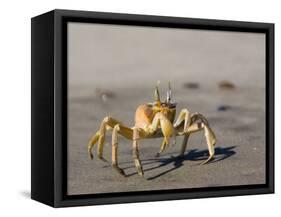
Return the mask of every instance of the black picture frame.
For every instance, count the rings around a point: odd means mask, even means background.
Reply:
[[[32,174],[31,181],[31,198],[54,207],[62,207],[88,205],[140,202],[196,198],[231,196],[274,193],[274,23],[263,23],[217,20],[170,17],[124,14],[62,10],[54,10],[31,19],[31,40],[32,62],[31,66],[32,92],[32,119],[31,170]],[[67,57],[66,22],[79,22],[113,24],[176,28],[250,32],[260,32],[266,34],[266,155],[266,184],[223,187],[216,187],[189,189],[163,190],[140,192],[128,192],[70,196],[66,194],[67,160],[66,152],[67,146]]]

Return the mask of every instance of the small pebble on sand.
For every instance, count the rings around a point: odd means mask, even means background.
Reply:
[[[183,84],[183,87],[187,89],[198,89],[199,88],[199,84],[195,82],[187,82]]]
[[[218,106],[217,110],[220,111],[226,111],[231,109],[231,106],[227,105],[220,105],[222,106]]]
[[[232,82],[225,80],[221,81],[218,83],[219,88],[223,90],[232,90],[236,88],[236,87]]]

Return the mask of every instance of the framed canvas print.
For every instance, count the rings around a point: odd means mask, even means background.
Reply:
[[[272,193],[274,192],[274,24],[249,22],[197,19],[95,12],[55,10],[32,19],[32,198],[54,207],[167,200]]]

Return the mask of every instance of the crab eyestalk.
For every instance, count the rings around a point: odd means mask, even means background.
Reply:
[[[172,94],[170,82],[168,84],[168,89],[166,99],[166,103],[170,103],[171,101]]]
[[[161,105],[160,96],[158,86],[156,86],[155,89],[155,97],[156,103],[159,107]]]

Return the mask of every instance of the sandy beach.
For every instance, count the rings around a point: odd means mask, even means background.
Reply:
[[[68,63],[68,162],[68,195],[81,194],[155,190],[255,184],[265,184],[265,38],[263,34],[192,30],[181,30],[158,28],[96,25],[75,23],[68,26]],[[94,149],[94,159],[90,161],[87,151],[87,144],[90,138],[98,129],[104,117],[111,116],[129,126],[134,126],[134,114],[138,105],[153,101],[153,88],[159,79],[161,96],[165,97],[168,81],[172,83],[173,101],[178,103],[177,112],[186,107],[192,112],[200,112],[206,116],[217,137],[215,160],[205,166],[199,164],[208,157],[207,145],[203,132],[199,132],[191,136],[183,159],[177,158],[181,146],[182,138],[178,136],[176,145],[171,145],[159,158],[155,157],[161,143],[161,139],[140,140],[140,156],[144,171],[144,177],[140,177],[136,172],[132,157],[132,142],[119,136],[119,164],[127,175],[126,179],[111,168],[111,133],[107,133],[104,155],[110,163],[103,162],[96,157],[96,149]],[[234,84],[234,88],[222,89],[218,85],[224,79]],[[199,87],[188,88],[188,82],[195,82]]]

